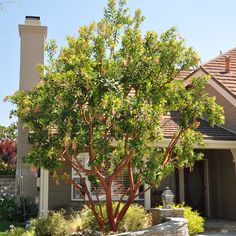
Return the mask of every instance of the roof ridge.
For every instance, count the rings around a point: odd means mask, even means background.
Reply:
[[[215,57],[200,65],[200,67],[202,67],[213,61],[214,61],[218,58],[222,57],[234,50],[236,50],[236,47],[232,48],[221,54],[217,56],[215,56]]]

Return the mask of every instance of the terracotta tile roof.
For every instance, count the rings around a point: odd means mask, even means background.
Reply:
[[[212,80],[213,79],[234,96],[236,96],[236,48],[233,48],[225,53],[218,56],[207,62],[200,67],[201,68],[207,73],[212,76]],[[226,64],[225,59],[228,55],[229,56],[231,61],[230,66],[230,72],[226,72]]]
[[[200,119],[199,118],[200,124],[200,125],[197,129],[197,131],[201,132],[203,136],[204,139],[219,140],[236,140],[236,134],[225,129],[223,127],[217,126],[212,127],[206,120]],[[172,138],[174,134],[178,131],[179,127],[178,122],[179,124],[179,118],[176,113],[171,114],[173,115],[168,115],[164,116],[161,122],[161,123],[163,127],[164,137],[167,138]]]
[[[176,77],[175,79],[179,80],[183,80],[193,72],[193,70],[184,70],[180,71],[180,72]]]

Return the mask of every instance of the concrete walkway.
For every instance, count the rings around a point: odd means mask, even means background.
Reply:
[[[229,235],[236,236],[236,221],[225,220],[221,220],[211,219],[212,220],[207,220],[205,224],[205,229],[206,229],[204,233],[200,234],[198,234],[198,236],[209,235],[216,236]]]

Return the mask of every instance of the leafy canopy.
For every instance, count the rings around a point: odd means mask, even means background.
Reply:
[[[68,45],[60,50],[59,55],[55,57],[57,48],[54,39],[46,47],[48,54],[48,65],[40,67],[40,83],[31,91],[18,91],[9,99],[18,106],[14,114],[20,117],[25,127],[29,128],[31,132],[29,137],[32,144],[32,151],[26,156],[26,161],[38,166],[44,167],[54,171],[63,166],[62,154],[66,149],[70,154],[89,151],[90,155],[90,168],[101,167],[106,176],[111,175],[119,163],[126,157],[128,153],[132,153],[132,164],[135,169],[136,178],[142,179],[151,184],[156,184],[177,165],[181,166],[193,163],[196,157],[193,151],[193,144],[202,141],[199,133],[195,130],[198,125],[198,118],[206,117],[212,125],[223,122],[222,108],[216,104],[214,97],[208,97],[203,88],[207,82],[206,78],[193,79],[191,86],[185,87],[183,81],[174,80],[181,70],[192,69],[198,64],[199,58],[192,48],[187,48],[184,41],[174,27],[159,35],[155,32],[149,31],[143,34],[140,27],[144,19],[140,10],[136,10],[134,17],[130,16],[125,6],[126,0],[120,0],[117,7],[115,1],[109,0],[102,19],[98,22],[93,22],[88,26],[80,27],[77,37],[68,35],[67,40]],[[163,128],[162,117],[178,110],[180,128],[170,144],[171,150],[159,147],[158,142],[163,139]],[[178,141],[174,142],[178,136]]]
[[[144,18],[139,9],[132,18],[128,11],[125,0],[121,0],[117,3],[113,0],[109,0],[104,12],[104,17],[98,22],[93,22],[88,26],[80,27],[77,37],[68,35],[67,40],[68,45],[60,49],[58,55],[56,43],[53,39],[47,46],[48,60],[47,66],[39,66],[40,79],[39,84],[31,91],[19,91],[9,98],[17,107],[13,113],[19,117],[26,128],[30,129],[29,140],[32,145],[31,151],[25,158],[26,162],[49,169],[55,175],[64,173],[63,169],[65,165],[72,167],[79,177],[79,182],[75,182],[69,175],[64,175],[68,181],[76,187],[85,203],[92,211],[102,232],[108,223],[110,231],[117,231],[118,227],[130,205],[135,199],[140,186],[145,182],[150,186],[159,184],[162,179],[172,173],[175,167],[193,165],[194,161],[201,158],[201,154],[195,154],[193,150],[194,144],[203,144],[202,136],[196,130],[199,125],[199,118],[207,118],[211,125],[223,122],[223,109],[215,103],[215,97],[208,97],[204,90],[207,78],[192,79],[191,85],[185,86],[184,81],[175,79],[181,70],[193,69],[198,65],[199,58],[192,48],[187,48],[184,41],[174,27],[159,35],[155,32],[150,31],[143,34],[140,28]],[[121,196],[115,210],[112,206],[113,186],[117,176],[125,172],[129,177],[129,185]],[[179,124],[179,129],[173,136],[165,148],[159,142],[165,138],[164,128],[169,125],[169,121],[171,117]],[[89,152],[88,168],[84,166],[77,157],[80,152]],[[99,193],[104,193],[108,220],[104,217],[99,197]],[[97,198],[97,208],[87,185],[86,178],[90,180]],[[125,195],[128,199],[122,204]]]

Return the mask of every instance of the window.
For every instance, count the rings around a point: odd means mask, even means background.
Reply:
[[[113,200],[119,200],[121,196],[128,188],[130,183],[129,179],[129,175],[127,170],[126,170],[118,176],[117,177],[113,182],[112,191]],[[87,177],[84,173],[80,173],[85,179],[87,185],[89,189],[91,196],[93,200],[97,200],[96,194],[95,191],[99,191],[99,200],[105,200],[105,196],[104,192],[100,191],[100,184],[95,181],[89,181]],[[78,159],[85,168],[88,168],[88,163],[89,157],[88,153],[80,153],[78,157]],[[74,201],[82,201],[83,199],[80,194],[78,190],[72,185],[72,191],[71,193],[73,202]],[[72,168],[72,178],[75,182],[80,183],[80,179],[77,173]],[[143,196],[139,197],[138,196],[136,200],[143,200]],[[87,195],[86,196],[84,192],[83,195],[84,195],[86,200],[88,200]],[[139,190],[139,191],[143,191],[141,186]],[[127,199],[127,196],[122,199]]]

